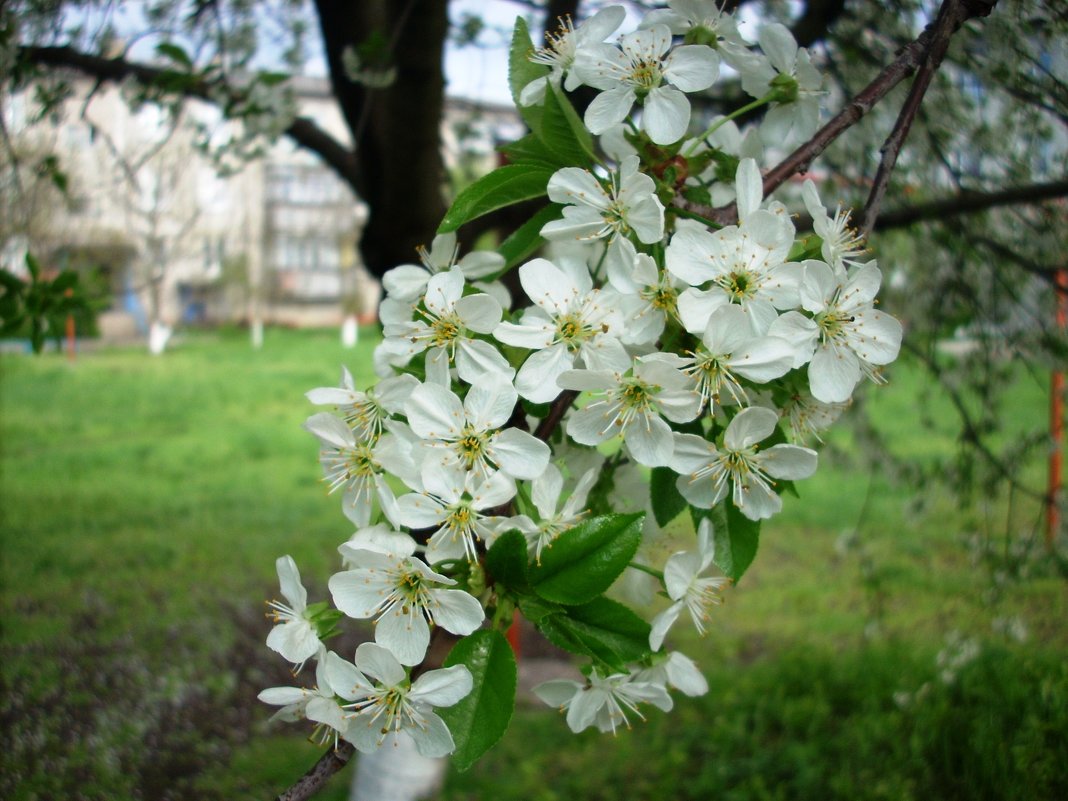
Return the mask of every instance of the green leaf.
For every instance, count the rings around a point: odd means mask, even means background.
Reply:
[[[523,595],[518,600],[519,610],[526,619],[536,624],[548,616],[562,613],[565,608],[560,605],[545,601],[533,595]]]
[[[75,289],[78,283],[78,274],[72,270],[63,270],[52,282],[52,290],[59,293],[64,293],[68,289]]]
[[[678,516],[689,504],[677,490],[677,483],[678,475],[668,467],[656,467],[651,470],[650,497],[654,516],[658,525],[662,527],[666,525]]]
[[[545,599],[571,605],[584,603],[603,593],[626,568],[640,544],[643,513],[626,515],[614,514],[589,519],[564,532],[543,552],[541,563],[531,570],[530,577],[536,593]]]
[[[31,277],[31,284],[34,284],[38,282],[40,278],[40,269],[38,261],[28,250],[25,255],[25,262]]]
[[[493,581],[504,588],[521,593],[529,589],[529,583],[527,574],[528,562],[527,540],[520,531],[514,529],[499,536],[487,553],[485,561],[486,570]]]
[[[562,216],[560,204],[551,203],[538,211],[527,221],[506,238],[497,249],[498,253],[505,258],[505,272],[526,259],[544,245],[545,241],[540,232],[545,224]]]
[[[734,582],[738,582],[755,558],[758,548],[761,523],[749,519],[742,514],[732,502],[727,500],[711,510],[690,508],[695,527],[699,525],[701,519],[710,519],[713,526],[713,540],[715,548],[714,562],[724,574],[730,577]]]
[[[538,135],[550,152],[557,155],[564,165],[588,166],[595,161],[592,138],[568,100],[550,85],[545,92],[544,110]]]
[[[567,162],[563,161],[558,155],[548,148],[544,142],[535,134],[529,133],[521,138],[500,148],[511,164],[534,164],[556,168],[567,166]]]
[[[438,233],[445,233],[454,231],[467,222],[497,209],[546,195],[548,181],[554,171],[551,167],[540,165],[518,164],[503,166],[477,180],[458,194],[438,228]]]
[[[156,50],[158,54],[165,57],[190,69],[194,66],[191,59],[184,49],[177,45],[169,42],[164,42],[157,45]]]
[[[554,644],[573,653],[587,655],[605,664],[615,671],[625,671],[628,664],[645,658],[650,652],[648,645],[650,625],[626,606],[601,596],[583,605],[564,608],[554,614],[548,614],[536,622],[538,629]]]
[[[542,112],[541,106],[522,106],[519,101],[522,90],[527,84],[538,78],[548,76],[550,67],[531,62],[529,57],[534,50],[526,20],[517,16],[510,46],[509,57],[508,79],[513,101],[520,114],[529,127],[535,131],[539,131]]]
[[[462,663],[470,670],[473,680],[472,692],[455,705],[436,710],[448,726],[456,745],[452,760],[458,770],[464,771],[502,738],[513,715],[517,677],[516,663],[512,650],[504,636],[496,630],[482,629],[460,640],[452,650],[444,662],[445,668]]]

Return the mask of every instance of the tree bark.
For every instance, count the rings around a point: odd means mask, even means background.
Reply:
[[[416,246],[429,243],[445,211],[443,188],[445,179],[439,132],[444,105],[443,51],[448,27],[447,0],[367,0],[355,4],[347,0],[317,0],[316,4],[334,92],[353,137],[356,166],[354,187],[372,211],[361,241],[361,252],[367,269],[377,277],[397,264],[414,261]],[[372,34],[390,43],[390,63],[396,70],[396,80],[384,89],[372,89],[348,79],[341,61],[345,48],[365,42]]]

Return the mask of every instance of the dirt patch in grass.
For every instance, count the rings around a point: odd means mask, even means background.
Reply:
[[[101,620],[110,613],[89,599],[72,626],[73,636],[59,643],[53,640],[18,645],[0,644],[3,695],[0,705],[0,742],[5,766],[0,775],[0,797],[7,799],[148,799],[166,801],[213,801],[224,797],[196,783],[202,772],[224,769],[234,749],[247,741],[265,709],[255,696],[265,687],[294,684],[288,664],[265,649],[264,639],[267,629],[260,607],[252,604],[227,610],[228,621],[213,620],[212,626],[165,632],[166,646],[148,656],[146,647],[132,636],[100,637]],[[229,641],[226,647],[212,647],[213,642]]]

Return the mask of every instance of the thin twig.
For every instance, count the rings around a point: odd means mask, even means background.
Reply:
[[[764,176],[763,189],[765,197],[796,173],[805,171],[820,154],[843,133],[854,125],[903,80],[913,73],[921,63],[934,35],[933,27],[928,27],[914,41],[903,47],[898,57],[807,142],[800,146]],[[691,203],[680,196],[674,199],[675,205],[700,215],[721,225],[737,223],[737,210],[734,204],[717,208]],[[956,26],[971,18],[988,15],[998,0],[964,0],[954,6]]]
[[[869,236],[879,213],[896,161],[925,95],[948,49],[949,44],[957,25],[957,8],[961,6],[960,0],[944,0],[935,21],[931,40],[892,130],[881,148],[881,160],[859,224],[860,235],[865,239]]]

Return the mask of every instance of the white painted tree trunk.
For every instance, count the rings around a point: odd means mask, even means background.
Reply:
[[[341,328],[341,343],[344,348],[351,349],[357,345],[359,336],[357,316],[350,314],[344,318]]]
[[[428,758],[420,755],[410,737],[405,735],[386,742],[376,751],[369,754],[359,754],[350,792],[350,801],[415,801],[432,797],[439,792],[443,784],[447,762],[446,758]]]
[[[151,354],[155,355],[159,355],[163,353],[172,333],[172,329],[163,323],[158,321],[153,321],[150,326],[149,335],[149,349]]]

